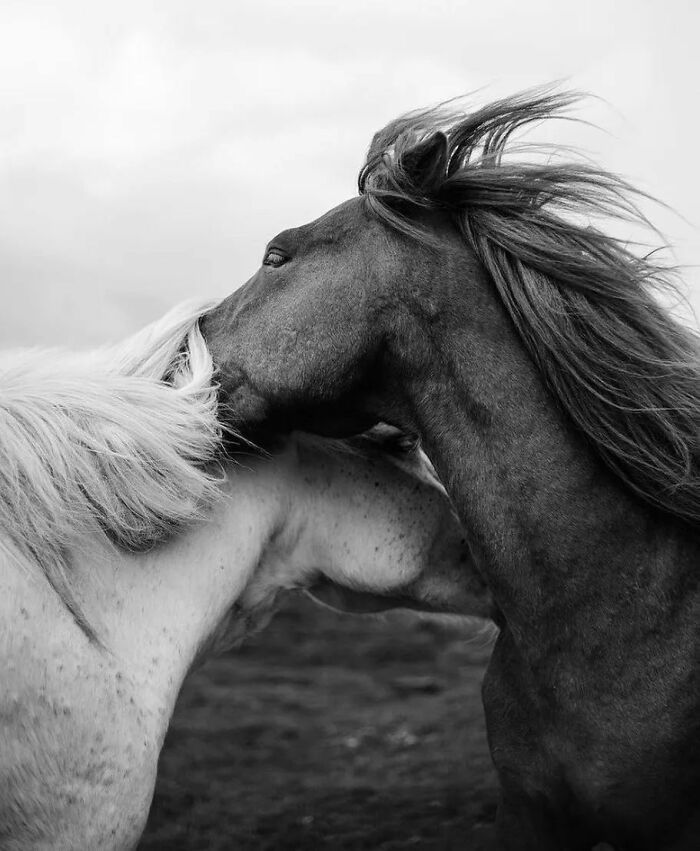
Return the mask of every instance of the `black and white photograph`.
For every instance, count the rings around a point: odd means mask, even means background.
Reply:
[[[700,6],[690,0],[532,1],[394,0],[1,0],[0,16],[0,851],[696,851],[700,846],[700,111]]]

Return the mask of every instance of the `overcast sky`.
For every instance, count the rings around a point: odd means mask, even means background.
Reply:
[[[258,265],[265,242],[280,229],[310,220],[354,193],[356,174],[373,132],[400,112],[481,88],[481,100],[559,78],[601,97],[584,105],[579,113],[606,131],[568,130],[568,138],[664,201],[688,221],[663,210],[651,210],[683,264],[700,264],[700,167],[697,163],[700,7],[696,0],[587,0],[489,0],[485,2],[347,0],[228,0],[104,2],[0,0],[0,340],[3,345],[43,343],[90,344],[120,337],[163,312],[176,301],[195,294],[224,295],[245,281]],[[700,273],[690,268],[685,275],[691,299],[700,312]]]

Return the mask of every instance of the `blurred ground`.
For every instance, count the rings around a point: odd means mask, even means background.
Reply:
[[[154,801],[140,851],[191,851],[195,849],[248,851],[348,849],[466,849],[484,851],[495,849],[491,826],[495,812],[495,779],[487,749],[479,689],[491,646],[473,625],[461,626],[422,620],[405,613],[360,618],[332,613],[303,598],[292,597],[264,633],[231,654],[210,661],[188,679],[183,690],[162,753]]]

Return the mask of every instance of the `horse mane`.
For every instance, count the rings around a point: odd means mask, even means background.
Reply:
[[[700,523],[700,345],[696,334],[676,321],[654,296],[655,289],[673,287],[672,271],[651,255],[638,257],[626,243],[601,231],[596,223],[602,216],[649,224],[633,200],[642,194],[620,178],[587,162],[557,161],[555,148],[511,143],[513,133],[528,125],[564,115],[581,96],[540,88],[502,99],[466,115],[448,104],[409,114],[392,122],[376,134],[359,177],[359,187],[372,213],[396,230],[433,246],[437,243],[416,214],[425,209],[449,213],[466,242],[487,271],[515,327],[551,393],[607,465],[628,487],[649,503],[696,526]]]
[[[25,562],[38,565],[87,635],[97,640],[72,591],[70,580],[71,556],[87,537],[131,551],[150,549],[199,517],[219,492],[220,475],[212,465],[221,447],[222,429],[217,416],[217,391],[212,360],[198,326],[199,317],[213,304],[185,303],[121,344],[91,352],[78,353],[59,350],[22,350],[3,353],[0,362],[0,547]]]

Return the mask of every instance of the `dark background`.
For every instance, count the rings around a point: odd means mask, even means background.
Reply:
[[[486,741],[479,689],[491,647],[488,635],[474,623],[421,619],[408,613],[363,617],[335,614],[296,594],[288,599],[270,626],[240,649],[206,663],[186,680],[162,753],[153,806],[139,851],[209,849],[264,851],[276,849],[492,849],[496,786]]]

